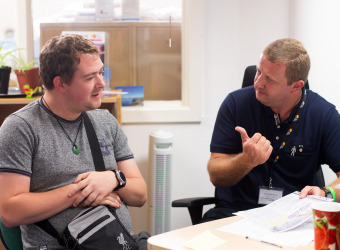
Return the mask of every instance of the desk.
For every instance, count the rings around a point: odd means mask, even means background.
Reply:
[[[206,231],[210,232],[221,239],[227,241],[223,244],[213,250],[217,250],[233,249],[252,250],[256,249],[265,250],[276,250],[280,249],[301,250],[314,250],[314,242],[312,242],[306,246],[297,248],[291,247],[285,247],[281,248],[264,243],[263,243],[240,236],[227,233],[216,230],[218,228],[234,222],[243,218],[241,217],[235,216],[227,218],[205,223],[187,227],[180,229],[157,235],[153,236],[148,239],[148,250],[155,250],[174,249],[179,250],[184,249],[189,250],[183,246],[187,241],[202,233]]]
[[[6,117],[12,113],[18,110],[28,104],[40,98],[40,96],[37,96],[30,99],[24,98],[25,97],[19,98],[1,98],[0,96],[0,127]],[[102,103],[101,108],[106,109],[108,109],[117,119],[120,124],[121,124],[121,96],[119,95],[117,96],[103,97],[102,99]]]

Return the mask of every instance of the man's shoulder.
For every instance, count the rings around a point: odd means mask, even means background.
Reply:
[[[248,106],[253,106],[254,104],[258,102],[256,98],[255,91],[253,86],[249,86],[244,88],[238,89],[229,93],[224,100],[224,105],[229,105],[236,104],[236,105],[240,104],[244,105],[244,103],[246,103],[250,105]]]
[[[108,125],[118,124],[118,122],[114,116],[106,109],[93,109],[95,110],[87,111],[86,112],[90,119],[94,125],[94,126],[99,125],[97,126]]]
[[[14,112],[13,114],[15,114],[25,116],[31,116],[35,114],[40,107],[39,100],[36,100],[26,105],[20,109]]]
[[[336,106],[328,101],[324,98],[318,94],[312,91],[308,91],[307,93],[308,93],[306,101],[305,110],[303,116],[304,116],[309,119],[315,123],[321,124],[325,124],[329,123],[330,119],[334,121],[336,120],[338,121],[340,120],[340,116],[338,110],[337,112]]]
[[[112,117],[111,113],[106,109],[93,109],[95,110],[86,111],[86,112],[90,118],[94,119],[92,120],[100,119],[104,120],[111,119]]]
[[[87,111],[85,112],[89,115],[94,117],[105,116],[110,112],[106,109],[92,109],[94,110]]]
[[[308,106],[309,106],[313,109],[321,109],[319,110],[334,109],[335,107],[335,105],[331,103],[317,93],[312,91],[313,90],[307,90],[307,99],[306,101]]]
[[[42,119],[43,121],[42,116],[43,111],[40,105],[38,100],[28,104],[22,108],[16,111],[7,117],[5,121],[8,120],[7,122],[14,123],[23,122],[29,124],[36,123]]]
[[[255,96],[255,92],[253,84],[252,86],[250,86],[238,89],[231,92],[230,94],[236,96],[248,96],[250,95]]]

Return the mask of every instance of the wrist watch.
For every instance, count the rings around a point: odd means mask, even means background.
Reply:
[[[126,183],[126,178],[124,174],[119,170],[112,170],[115,174],[118,181],[118,186],[113,190],[116,191],[117,191],[122,188],[125,187]]]
[[[325,197],[333,199],[333,196],[329,189],[328,189],[324,187],[320,189],[323,190],[325,193]]]

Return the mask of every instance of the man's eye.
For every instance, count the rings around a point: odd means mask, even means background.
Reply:
[[[266,77],[266,78],[268,82],[272,82],[273,80],[268,77]]]

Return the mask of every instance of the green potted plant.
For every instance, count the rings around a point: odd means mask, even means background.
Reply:
[[[19,49],[14,49],[7,51],[4,49],[5,43],[6,42],[2,42],[0,45],[0,94],[7,94],[8,92],[8,87],[9,83],[10,75],[12,68],[10,64],[8,63],[10,62],[9,58],[15,58],[14,53]]]
[[[40,86],[39,68],[34,66],[34,65],[37,61],[38,60],[33,60],[27,63],[21,58],[17,58],[17,65],[14,69],[15,74],[16,74],[20,90],[22,94],[25,94],[25,86],[28,85],[31,89],[35,89],[35,88]]]

